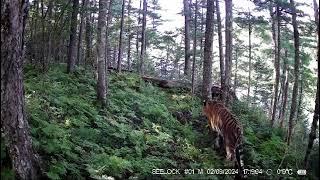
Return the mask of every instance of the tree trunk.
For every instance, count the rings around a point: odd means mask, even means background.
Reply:
[[[251,69],[252,53],[252,46],[251,42],[252,30],[251,15],[250,11],[249,13],[249,19],[250,17],[249,22],[249,72],[248,85],[247,100],[248,104],[250,104],[250,96],[251,80]]]
[[[28,11],[28,1],[7,0],[5,1],[1,1],[1,127],[7,148],[8,148],[11,161],[17,179],[40,179],[40,168],[37,156],[32,147],[32,141],[29,130],[29,125],[27,119],[26,120],[23,80],[23,54],[24,39],[23,41],[25,24]]]
[[[287,64],[287,57],[288,51],[289,50],[285,49],[285,52],[283,60],[283,64],[281,77],[279,97],[278,95],[279,102],[281,98],[281,100],[279,112],[279,118],[277,119],[281,120],[280,119],[283,104],[285,89],[286,78]]]
[[[51,22],[52,16],[52,10],[54,5],[52,0],[50,1],[49,2],[49,3],[47,11],[49,22],[47,24],[47,28],[46,32],[47,36],[46,42],[47,40],[47,57],[48,65],[50,65],[52,57],[52,32],[51,30],[52,26]]]
[[[83,54],[82,47],[83,32],[84,26],[84,20],[85,14],[84,12],[87,4],[87,0],[82,0],[82,3],[80,15],[80,23],[78,39],[77,56],[77,65],[80,65],[82,61],[82,52]]]
[[[122,56],[123,47],[122,46],[123,38],[124,22],[124,14],[125,10],[124,12],[125,6],[125,0],[123,0],[122,3],[121,19],[120,26],[120,32],[118,51],[118,61],[117,66],[118,72],[121,72],[121,68]]]
[[[306,170],[308,167],[308,159],[310,154],[312,150],[313,144],[316,137],[317,132],[316,132],[319,119],[319,114],[320,110],[319,105],[319,100],[320,92],[319,94],[320,84],[320,72],[319,74],[320,63],[319,59],[320,55],[320,50],[319,52],[320,45],[319,26],[319,16],[318,5],[316,0],[313,1],[314,5],[314,11],[315,19],[317,27],[318,38],[317,51],[318,70],[317,90],[316,94],[315,107],[312,124],[311,127],[311,131],[310,131],[308,144],[304,160],[304,166]]]
[[[144,73],[144,63],[146,47],[146,23],[147,7],[147,0],[143,0],[143,14],[142,25],[141,40],[142,44],[141,42],[141,47],[140,60],[139,71],[140,75],[143,75]]]
[[[85,11],[86,24],[85,33],[86,51],[85,56],[85,62],[93,67],[92,48],[93,50],[92,39],[92,34],[91,17],[91,10],[86,10],[88,11]],[[90,9],[92,5],[91,1],[90,3],[87,4],[90,6],[86,8]],[[89,3],[89,0],[88,1]]]
[[[97,92],[97,98],[100,103],[104,106],[106,105],[106,81],[105,62],[104,53],[106,41],[105,40],[106,26],[106,22],[107,6],[108,0],[99,0],[99,12],[98,19],[97,38],[97,44],[98,64],[98,73]]]
[[[200,63],[200,67],[202,67],[203,51],[203,43],[204,35],[203,37],[204,22],[204,14],[203,9],[204,3],[201,3],[201,31],[200,29],[201,33],[200,46],[200,59],[201,59]]]
[[[219,0],[215,0],[216,4],[217,23],[218,31],[218,35],[219,51],[220,69],[220,80],[221,86],[224,90],[225,84],[225,65],[223,51],[222,33],[221,16],[220,11]],[[223,101],[225,101],[225,96],[223,96]]]
[[[289,79],[287,67],[287,50],[285,50],[285,57],[283,63],[284,61],[283,72],[283,83],[282,98],[281,98],[282,100],[279,115],[280,124],[280,128],[283,128],[283,125],[285,117],[287,101],[288,95]]]
[[[231,78],[232,58],[232,15],[232,0],[226,0],[225,3],[226,14],[225,23],[225,46],[226,46],[225,51],[225,86],[223,87],[222,88],[226,97],[226,104],[229,105],[230,97],[229,99],[230,87]]]
[[[117,46],[114,46],[113,49],[113,54],[111,66],[115,68],[116,66],[117,52]]]
[[[137,25],[136,44],[136,59],[139,59],[140,54],[139,51],[139,34],[140,34],[139,30],[139,26],[141,23],[141,17],[140,17],[142,6],[142,0],[140,0],[140,2],[138,14],[137,20],[138,24]],[[139,71],[139,65],[137,66],[138,68],[137,67],[139,73],[140,69]],[[138,61],[137,64],[139,64]]]
[[[41,52],[42,70],[44,73],[47,69],[47,59],[45,55],[45,21],[44,8],[44,4],[43,0],[41,0],[41,25],[42,29],[41,36],[41,42],[38,44],[41,44],[40,50]]]
[[[287,140],[287,144],[290,145],[291,140],[292,136],[293,125],[293,121],[295,117],[297,101],[298,86],[299,76],[299,68],[300,64],[299,51],[299,35],[296,17],[297,17],[296,12],[296,10],[294,0],[290,0],[290,4],[292,8],[292,22],[294,33],[294,44],[295,52],[294,61],[295,59],[294,68],[294,81],[292,93],[292,100],[289,118],[289,123]]]
[[[213,0],[208,0],[207,3],[206,23],[205,37],[204,52],[203,72],[203,76],[202,93],[202,98],[205,99],[209,99],[211,86],[212,82],[212,61],[213,41],[213,21],[214,9],[214,5]]]
[[[69,73],[73,73],[75,69],[76,59],[76,43],[77,25],[77,18],[78,12],[79,0],[73,0],[73,6],[71,19],[70,32],[70,37],[68,55],[67,72]]]
[[[289,83],[288,76],[288,72],[286,76],[287,76],[286,82],[284,88],[283,103],[281,108],[280,121],[280,128],[283,128],[284,119],[285,119],[286,108],[288,96]]]
[[[280,76],[280,57],[281,47],[280,30],[281,22],[280,17],[281,19],[280,8],[278,4],[276,9],[277,21],[277,33],[273,33],[277,35],[277,37],[274,37],[275,43],[276,44],[275,49],[275,60],[274,64],[275,68],[275,75],[274,94],[273,107],[272,111],[271,124],[273,127],[277,111],[278,95],[279,86]]]
[[[296,124],[298,119],[300,118],[302,114],[302,110],[303,96],[303,79],[304,79],[302,71],[303,71],[303,67],[301,67],[300,74],[299,86],[298,91],[298,104],[297,109],[296,120],[295,124]]]
[[[112,8],[113,0],[110,0],[108,6],[107,22],[106,27],[106,40],[105,53],[105,57],[106,67],[112,67],[111,64],[111,58],[112,60],[111,51],[111,47],[109,39],[110,24],[112,20]]]
[[[190,54],[191,56],[190,49],[190,6],[188,0],[183,0],[184,5],[184,9],[185,25],[184,30],[185,30],[184,34],[185,42],[185,58],[184,75],[187,76],[191,73],[189,73],[190,69]]]
[[[131,23],[130,19],[131,7],[131,0],[129,0],[128,5],[128,19],[129,19],[127,31],[128,35],[128,46],[127,57],[128,71],[132,70],[131,69],[131,41],[133,34],[132,36],[131,29]]]
[[[193,56],[192,73],[192,94],[194,94],[195,90],[195,76],[196,62],[196,58],[197,36],[197,20],[198,4],[198,0],[196,0],[195,3],[195,10],[194,27],[194,32],[193,49]]]

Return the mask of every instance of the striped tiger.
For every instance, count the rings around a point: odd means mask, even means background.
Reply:
[[[235,161],[240,173],[240,177],[242,175],[244,166],[243,159],[243,155],[242,142],[243,132],[242,127],[239,121],[235,117],[225,106],[222,102],[218,101],[204,101],[203,112],[206,116],[208,120],[209,125],[213,130],[218,132],[222,136],[224,140],[224,147],[226,151],[226,158],[231,161]]]

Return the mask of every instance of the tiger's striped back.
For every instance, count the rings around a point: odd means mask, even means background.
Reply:
[[[232,161],[236,161],[238,167],[241,175],[244,166],[243,159],[243,155],[242,142],[243,132],[242,127],[240,123],[230,111],[226,108],[224,104],[218,101],[204,101],[203,113],[207,116],[209,125],[213,130],[218,132],[223,136],[225,149],[227,153],[227,159]]]

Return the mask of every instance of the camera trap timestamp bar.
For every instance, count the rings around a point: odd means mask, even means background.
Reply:
[[[181,169],[173,168],[171,169],[152,169],[152,174],[165,175],[171,175],[169,174],[176,175],[180,174],[189,175],[199,174],[219,175],[232,175],[239,174],[239,170],[237,169],[225,169],[219,168],[199,169]],[[289,169],[275,169],[277,170],[269,169],[243,169],[243,173],[246,175],[269,175],[267,176],[276,175],[292,175],[297,174],[301,176],[305,176],[307,174],[306,170],[302,169],[297,170]]]

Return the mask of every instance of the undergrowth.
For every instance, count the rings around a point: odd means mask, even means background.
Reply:
[[[207,169],[222,168],[235,168],[222,158],[213,148],[213,138],[207,126],[207,122],[201,115],[201,104],[200,99],[185,92],[164,90],[142,81],[138,75],[132,73],[110,74],[108,84],[108,106],[103,110],[96,101],[95,81],[91,74],[88,70],[80,69],[73,74],[64,73],[65,65],[55,65],[45,75],[35,68],[25,67],[25,91],[27,114],[27,118],[30,123],[34,147],[42,158],[44,170],[50,179],[105,179],[110,176],[119,179],[176,179],[180,178],[195,179],[232,179],[232,176],[214,175],[207,174]],[[283,130],[269,128],[267,117],[257,108],[248,107],[245,103],[238,102],[234,104],[232,110],[243,124],[245,132],[245,161],[248,168],[256,168],[267,169],[280,166],[294,168],[298,154],[287,153]],[[187,123],[182,123],[175,118],[173,114],[180,111],[188,111],[193,115]],[[181,174],[171,175],[157,175],[152,173],[155,169],[180,169]],[[203,175],[195,173],[190,175],[184,174],[184,169],[204,169]],[[265,178],[272,178],[262,174],[252,179]],[[1,177],[5,178],[12,172],[5,173],[1,172]],[[4,147],[1,143],[1,151],[4,151]],[[1,157],[1,162],[6,158]]]

